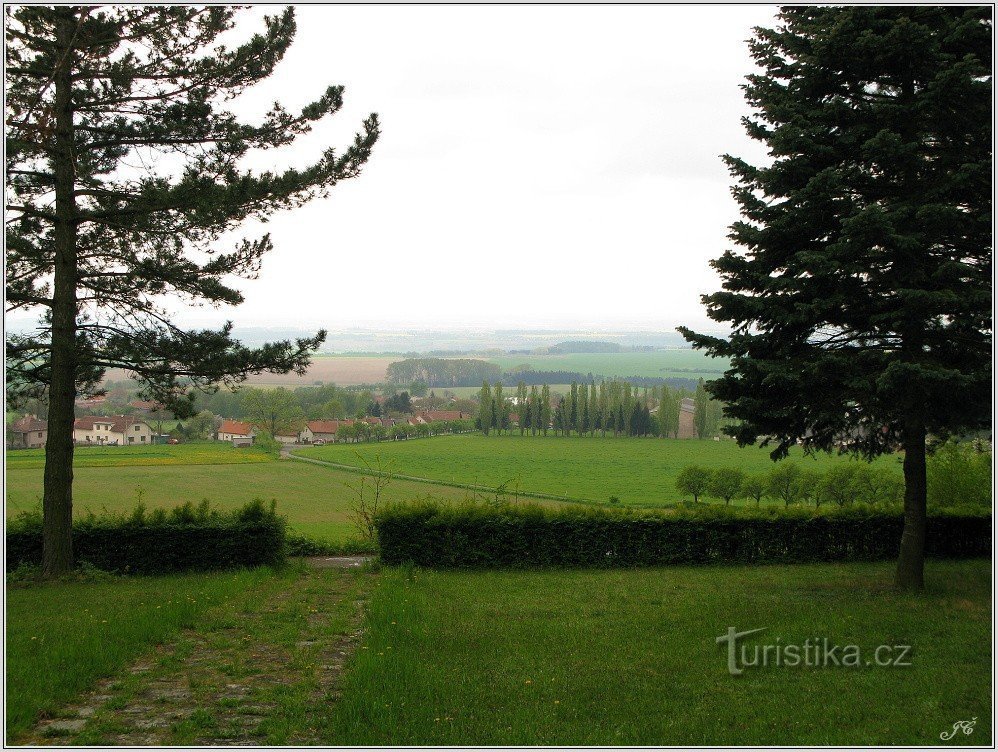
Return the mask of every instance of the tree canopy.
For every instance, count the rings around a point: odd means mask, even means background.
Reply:
[[[740,247],[711,262],[722,280],[722,290],[703,297],[710,318],[733,327],[729,338],[680,331],[695,346],[731,360],[731,368],[707,388],[739,422],[731,431],[741,444],[774,443],[774,459],[799,442],[808,450],[844,447],[867,457],[905,449],[906,523],[898,574],[899,585],[920,587],[924,536],[926,431],[941,434],[990,425],[992,252],[991,237],[991,174],[992,32],[990,8],[944,7],[783,7],[776,29],[756,29],[749,49],[763,72],[749,76],[743,89],[755,112],[743,121],[749,136],[766,144],[771,160],[760,166],[726,155],[742,217],[731,228],[729,239]]]

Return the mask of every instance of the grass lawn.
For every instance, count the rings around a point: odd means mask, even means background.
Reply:
[[[74,472],[74,513],[78,516],[90,510],[95,513],[129,511],[141,500],[150,509],[160,507],[170,508],[188,501],[195,503],[206,498],[219,508],[229,509],[241,506],[257,497],[277,501],[277,511],[287,517],[293,529],[312,537],[339,542],[356,537],[349,510],[358,496],[353,489],[362,478],[357,474],[300,462],[275,460],[248,464],[186,465],[173,464],[109,467],[75,467]],[[9,468],[7,474],[7,515],[12,516],[21,511],[40,507],[43,475],[41,468]],[[394,480],[387,489],[385,498],[394,502],[429,495],[446,499],[463,499],[469,492],[453,488]]]
[[[256,448],[236,448],[224,441],[186,444],[114,447],[76,447],[74,451],[74,468],[162,465],[198,465],[237,464],[274,461],[274,457]],[[7,470],[44,468],[44,449],[10,450],[6,455]]]
[[[207,610],[229,601],[240,601],[262,592],[287,586],[286,581],[267,568],[234,572],[176,576],[115,578],[98,582],[69,582],[7,587],[6,630],[7,734],[9,743],[39,719],[75,697],[101,677],[110,675],[128,665],[136,656],[184,628],[196,626]]]
[[[738,448],[733,441],[613,438],[489,436],[474,433],[408,441],[348,445],[340,444],[296,450],[295,454],[362,467],[358,452],[371,463],[379,454],[383,463],[391,462],[394,472],[441,481],[477,484],[493,487],[509,482],[508,488],[602,502],[616,495],[624,505],[651,506],[682,499],[675,487],[675,476],[687,464],[699,464],[710,468],[737,467],[749,472],[768,471],[773,465],[768,450],[755,447]],[[797,451],[792,455],[805,466],[823,470],[835,463],[854,461],[845,456],[825,455],[809,458]],[[884,457],[877,462],[901,470],[898,458]]]
[[[987,745],[991,743],[991,569],[988,561],[934,562],[928,564],[926,593],[915,597],[891,591],[892,563],[593,571],[453,572],[386,569],[370,603],[366,635],[349,672],[325,744],[338,745],[932,745],[959,720],[978,719],[972,737],[959,734],[949,743]],[[858,645],[866,659],[878,645],[913,645],[910,667],[748,667],[740,677],[727,674],[725,649],[714,641],[731,626],[741,630],[767,628],[745,644],[802,644],[806,639],[825,638],[837,645]]]

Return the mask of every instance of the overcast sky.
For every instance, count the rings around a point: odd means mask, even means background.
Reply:
[[[239,325],[324,325],[334,327],[419,325],[673,327],[679,323],[716,328],[704,313],[698,296],[719,286],[707,263],[730,246],[724,235],[737,213],[720,155],[727,152],[759,160],[764,152],[744,135],[739,119],[747,111],[739,85],[754,68],[745,43],[754,25],[772,25],[775,6],[674,7],[302,7],[297,10],[298,36],[274,75],[238,101],[237,112],[251,117],[266,110],[276,98],[291,109],[316,98],[329,83],[345,85],[345,106],[285,155],[266,154],[251,165],[305,163],[327,145],[346,145],[369,112],[378,112],[384,131],[362,176],[336,187],[329,198],[275,218],[267,225],[277,247],[265,260],[259,280],[237,283],[247,300],[237,308],[178,311],[179,319],[194,324],[231,318]],[[252,8],[244,21],[249,29],[270,8]]]

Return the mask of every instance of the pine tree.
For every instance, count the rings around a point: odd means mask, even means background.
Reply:
[[[43,571],[54,575],[72,567],[73,408],[76,394],[95,394],[107,368],[124,367],[142,382],[144,398],[155,400],[182,418],[192,414],[194,392],[240,381],[258,372],[303,372],[325,334],[249,349],[231,338],[231,323],[218,330],[187,331],[178,327],[163,306],[164,296],[216,304],[238,304],[243,297],[227,280],[257,275],[262,257],[273,248],[269,236],[240,240],[223,251],[214,244],[249,218],[260,219],[326,194],[338,182],[358,175],[378,136],[377,118],[372,114],[353,143],[339,154],[328,148],[313,164],[294,169],[253,172],[238,166],[246,152],[289,145],[342,105],[342,87],[332,86],[296,114],[277,105],[257,124],[242,122],[226,108],[226,102],[272,74],[296,33],[293,8],[267,19],[265,29],[237,48],[218,46],[216,38],[233,26],[236,9],[223,6],[24,6],[8,9],[6,33],[7,310],[42,310],[36,331],[6,336],[8,400],[48,394],[49,409],[43,501]]]
[[[918,6],[788,6],[780,12],[778,29],[756,29],[750,52],[766,72],[750,77],[744,91],[757,112],[745,121],[748,134],[766,145],[774,161],[762,167],[726,156],[744,220],[732,225],[730,237],[744,252],[728,251],[712,263],[721,276],[723,291],[704,297],[710,317],[733,327],[728,339],[681,331],[695,346],[732,361],[728,372],[709,386],[712,396],[726,403],[726,416],[742,420],[732,431],[741,445],[774,442],[773,458],[781,458],[799,440],[808,451],[829,450],[841,444],[866,458],[904,449],[905,513],[895,584],[903,588],[922,588],[926,515],[925,433],[942,434],[990,426],[992,258],[991,191],[992,20],[990,7]]]

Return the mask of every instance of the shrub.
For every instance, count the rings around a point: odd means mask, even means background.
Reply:
[[[287,557],[337,556],[376,553],[377,548],[374,542],[357,539],[351,539],[341,542],[316,539],[290,531],[287,536]]]
[[[927,460],[928,503],[933,506],[941,507],[959,504],[991,505],[991,465],[992,455],[989,444],[982,442],[961,442],[950,440],[937,447]]]
[[[276,514],[275,504],[266,505],[258,499],[229,513],[213,510],[205,500],[196,506],[189,503],[168,511],[159,509],[149,513],[140,505],[129,515],[88,516],[73,523],[73,544],[76,561],[105,571],[149,574],[282,564],[286,556],[286,521]],[[39,565],[42,560],[42,521],[40,512],[33,512],[14,519],[8,526],[6,538],[6,565],[9,572],[22,565]]]
[[[860,506],[816,510],[800,508],[737,509],[718,505],[662,512],[646,510],[576,507],[548,508],[528,504],[487,507],[483,505],[421,502],[387,507],[376,518],[382,563],[388,564],[412,564],[431,567],[516,567],[575,566],[593,567],[731,563],[784,563],[891,559],[897,557],[903,521],[900,510]],[[991,513],[978,509],[933,511],[928,521],[927,554],[939,557],[989,556],[991,548]]]

